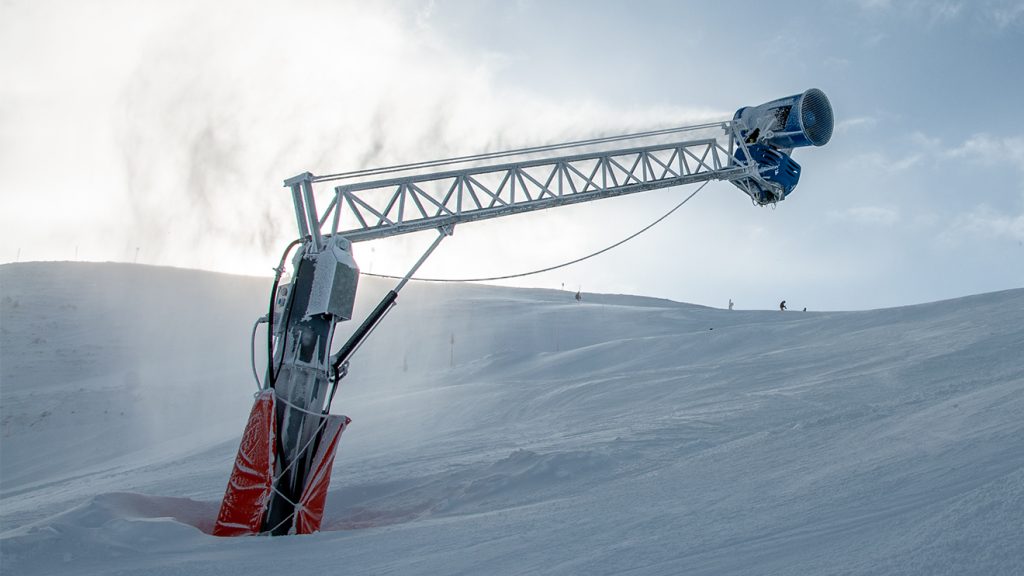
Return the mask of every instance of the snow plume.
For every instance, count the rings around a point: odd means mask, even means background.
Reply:
[[[431,27],[429,5],[418,12],[373,4],[307,2],[298,4],[267,4],[253,10],[248,3],[219,4],[215,7],[168,8],[167,24],[141,46],[141,56],[118,98],[117,138],[125,172],[125,196],[135,234],[158,262],[244,272],[265,269],[278,249],[294,235],[289,195],[280,186],[283,179],[304,171],[324,173],[558,141],[581,136],[703,120],[715,114],[672,109],[614,110],[581,94],[579,102],[551,102],[542,95],[509,88],[500,81],[501,56],[460,52]]]
[[[147,443],[159,444],[149,453],[154,457],[165,448],[174,451],[175,437],[199,431],[212,440],[235,437],[248,409],[248,398],[255,386],[250,372],[248,330],[255,315],[265,306],[268,279],[238,278],[202,272],[108,263],[23,263],[0,266],[0,326],[0,376],[4,397],[2,409],[4,460],[0,484],[28,479],[45,470],[68,475],[78,466],[93,466],[116,458]],[[52,439],[33,449],[7,446],[12,434],[38,434]],[[36,409],[30,400],[40,393],[53,393],[43,409]],[[69,450],[74,460],[61,463],[50,458],[54,450]],[[32,466],[6,466],[7,457],[29,457]],[[71,432],[90,425],[100,426],[99,435]]]

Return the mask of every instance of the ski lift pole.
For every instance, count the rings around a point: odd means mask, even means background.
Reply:
[[[331,369],[332,389],[324,410],[324,414],[328,413],[340,379],[344,377],[347,372],[348,360],[396,303],[398,294],[411,279],[426,260],[445,237],[453,235],[453,225],[438,227],[439,235],[409,271],[392,290],[390,290],[332,358]]]

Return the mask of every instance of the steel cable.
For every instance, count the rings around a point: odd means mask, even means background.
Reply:
[[[613,244],[587,255],[561,264],[527,272],[498,276],[478,278],[447,279],[431,278],[410,278],[414,280],[424,282],[447,283],[459,283],[493,281],[510,279],[534,275],[562,268],[590,259],[613,249],[635,238],[653,227],[665,219],[685,204],[704,188],[711,181],[705,181],[692,193],[667,212],[643,228],[627,237]],[[393,279],[401,279],[401,276],[360,272],[365,276]]]

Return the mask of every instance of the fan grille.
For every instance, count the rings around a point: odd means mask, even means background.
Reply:
[[[831,138],[834,126],[832,107],[828,99],[822,91],[817,89],[811,89],[804,93],[801,104],[801,119],[805,133],[813,145],[818,146],[825,145]]]

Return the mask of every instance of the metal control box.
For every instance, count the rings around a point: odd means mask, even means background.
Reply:
[[[306,317],[321,314],[334,316],[336,320],[351,320],[359,275],[359,269],[351,253],[351,243],[343,237],[329,238],[326,246],[315,258],[315,269],[312,287],[306,311]]]

